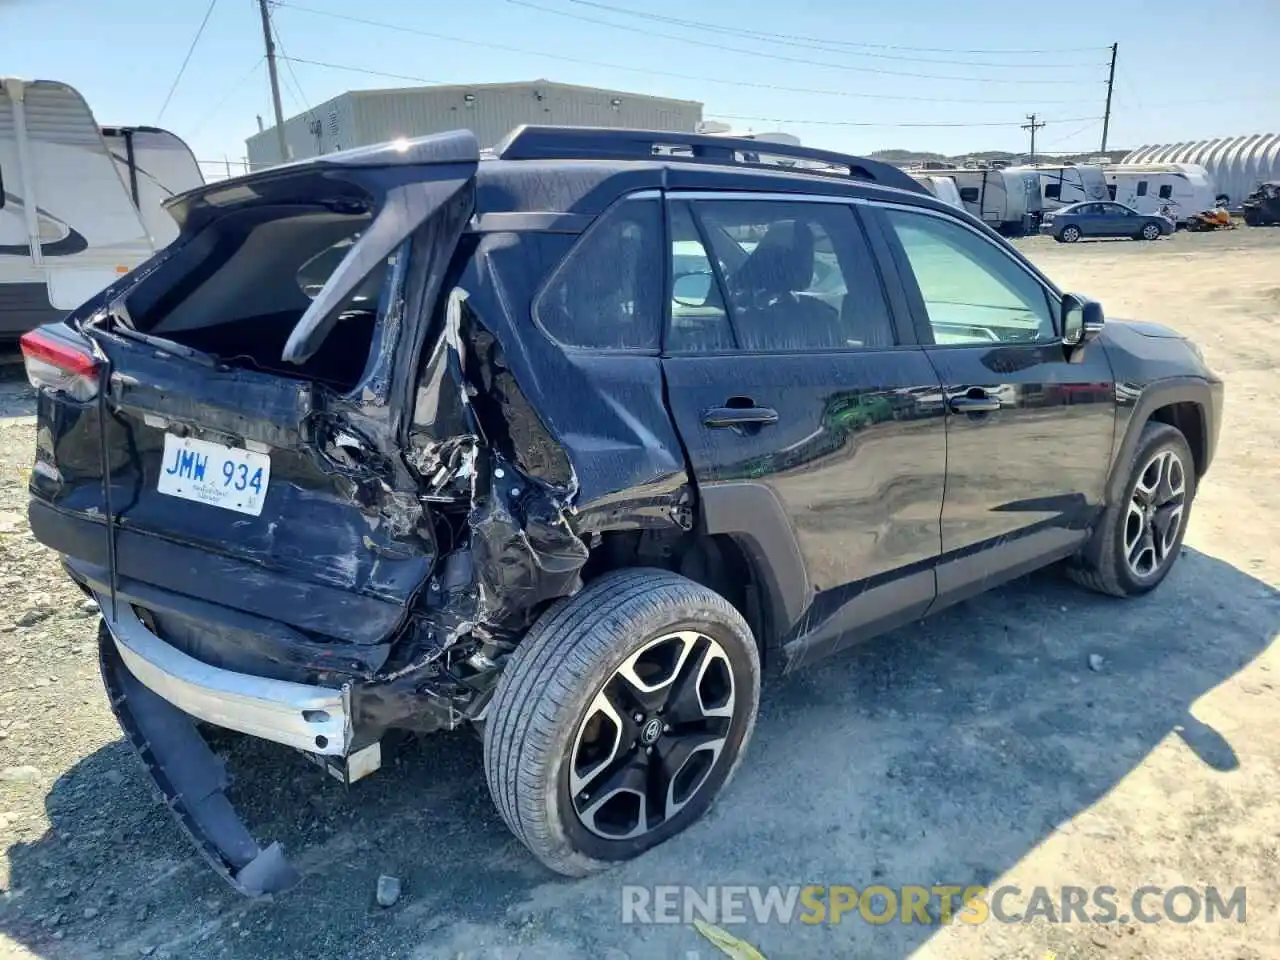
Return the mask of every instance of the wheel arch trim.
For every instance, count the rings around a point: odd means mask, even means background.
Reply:
[[[762,640],[766,646],[776,648],[802,618],[813,597],[805,563],[791,523],[775,492],[765,484],[748,481],[727,481],[702,487],[699,492],[701,518],[706,534],[727,535],[738,545],[760,580],[768,601],[766,614],[767,634]]]
[[[1209,382],[1200,377],[1178,377],[1154,382],[1143,389],[1131,407],[1123,431],[1118,431],[1107,486],[1107,500],[1112,503],[1123,495],[1128,478],[1128,466],[1140,441],[1143,430],[1158,409],[1180,403],[1193,403],[1199,411],[1204,450],[1200,452],[1203,458],[1203,465],[1199,472],[1202,476],[1210,465],[1216,443],[1217,424],[1210,414],[1213,403],[1212,389]],[[1187,438],[1189,446],[1193,438]]]

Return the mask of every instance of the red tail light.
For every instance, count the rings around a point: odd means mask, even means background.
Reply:
[[[38,328],[23,335],[20,340],[27,376],[33,387],[66,394],[79,401],[89,401],[98,394],[98,362],[88,345],[80,338],[69,331],[65,334],[52,328]]]

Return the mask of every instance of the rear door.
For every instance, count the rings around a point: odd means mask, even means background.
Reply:
[[[89,403],[42,397],[42,459],[52,468],[33,481],[32,523],[41,539],[78,561],[108,567],[104,517],[115,516],[117,576],[356,642],[383,640],[405,616],[405,606],[423,584],[436,555],[431,519],[417,499],[416,478],[404,464],[401,446],[416,338],[437,295],[443,268],[470,213],[475,161],[407,169],[323,168],[276,174],[254,182],[211,187],[179,211],[185,229],[172,248],[133,285],[106,294],[107,309],[79,322],[109,364],[108,389]],[[111,479],[104,497],[103,467]]]
[[[1075,550],[1102,507],[1114,431],[1114,380],[1106,354],[1094,344],[1067,354],[1059,338],[1056,310],[1058,295],[1001,240],[939,211],[886,206],[877,212],[902,273],[924,347],[943,384],[948,408],[946,496],[942,514],[942,558],[937,571],[940,604],[963,598]]]
[[[894,322],[906,305],[886,295],[870,244],[851,204],[774,197],[719,199],[712,195],[669,195],[673,286],[663,368],[671,407],[704,503],[722,488],[750,483],[769,489],[798,547],[799,559],[771,555],[769,562],[802,564],[812,598],[790,660],[826,652],[863,633],[918,615],[933,599],[945,462],[944,423],[939,381],[909,329]],[[740,517],[744,530],[765,518]]]
[[[1076,205],[1071,211],[1075,223],[1083,236],[1100,236],[1105,235],[1106,229],[1101,210],[1101,204],[1094,203]]]

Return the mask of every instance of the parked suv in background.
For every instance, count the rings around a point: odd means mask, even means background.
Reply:
[[[112,706],[171,809],[216,867],[246,894],[282,891],[298,879],[276,843],[261,849],[227,803],[223,771],[196,721],[297,747],[349,782],[377,770],[386,732],[480,728],[491,795],[514,834],[550,869],[577,876],[633,856],[681,831],[704,813],[737,767],[756,717],[762,669],[782,673],[1055,561],[1088,586],[1123,598],[1149,592],[1170,572],[1218,435],[1222,388],[1189,341],[1154,323],[1105,323],[1098,304],[1063,292],[977,219],[933,199],[900,170],[867,160],[796,147],[676,133],[524,127],[483,158],[467,131],[340,153],[207,186],[171,201],[180,240],[70,316],[23,339],[29,377],[39,389],[39,432],[31,480],[30,527],[101,606],[100,655]]]

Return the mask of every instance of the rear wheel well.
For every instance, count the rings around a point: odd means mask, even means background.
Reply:
[[[1198,477],[1204,475],[1206,467],[1206,441],[1203,409],[1196,402],[1186,401],[1168,405],[1157,409],[1150,416],[1150,421],[1164,423],[1174,427],[1182,433],[1191,449]]]
[[[767,644],[765,640],[770,624],[767,595],[748,556],[730,535],[645,531],[610,531],[598,535],[598,541],[592,545],[590,558],[582,573],[584,581],[589,582],[610,571],[638,566],[657,567],[673,571],[722,595],[746,620],[754,635],[763,661]]]

